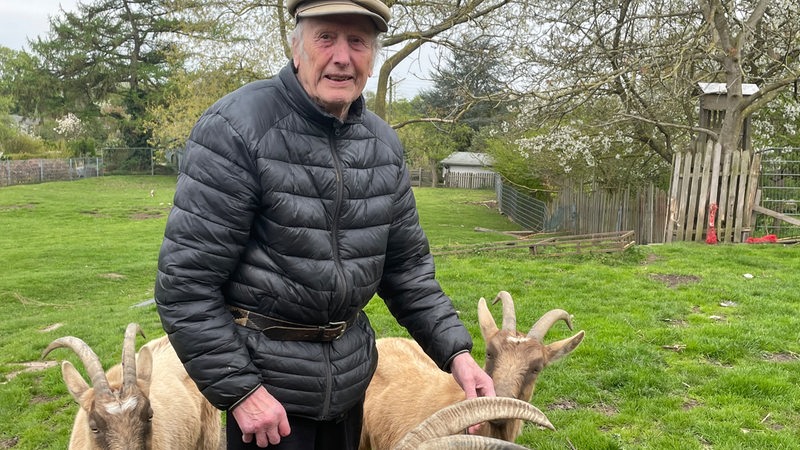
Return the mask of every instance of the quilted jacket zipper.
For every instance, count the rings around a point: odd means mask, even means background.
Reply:
[[[334,265],[336,269],[337,282],[335,286],[340,286],[337,305],[330,305],[335,307],[333,308],[329,307],[329,320],[333,320],[332,312],[334,314],[340,310],[344,305],[349,289],[346,285],[347,279],[344,275],[339,252],[338,234],[340,213],[344,195],[343,178],[341,161],[337,152],[336,145],[336,139],[341,133],[341,125],[337,123],[334,125],[332,134],[329,134],[329,147],[331,152],[336,180],[336,192],[331,227],[331,241]],[[324,402],[323,406],[322,417],[328,417],[333,389],[333,379],[332,372],[330,368],[330,343],[324,343],[323,347],[324,349],[326,373],[326,389]]]

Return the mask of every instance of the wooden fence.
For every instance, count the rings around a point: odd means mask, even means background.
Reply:
[[[708,235],[712,228],[719,242],[743,242],[751,232],[753,207],[757,204],[758,180],[761,155],[750,150],[738,150],[724,153],[720,144],[710,141],[703,151],[676,153],[673,162],[673,172],[670,185],[669,208],[664,235],[664,242],[681,241],[703,241]]]
[[[497,174],[484,172],[459,172],[449,171],[444,177],[444,183],[445,187],[475,189],[491,189],[495,187],[496,183]]]
[[[624,231],[629,230],[634,232],[635,241],[640,244],[658,243],[663,242],[663,231],[666,219],[667,194],[651,185],[640,188],[630,188],[614,190],[606,190],[593,185],[587,189],[581,184],[563,185],[555,199],[549,206],[548,230],[565,231],[574,234],[587,234]]]

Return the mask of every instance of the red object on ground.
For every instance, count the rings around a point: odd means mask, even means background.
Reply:
[[[716,203],[711,203],[710,207],[708,228],[706,240],[706,244],[715,244],[718,242],[715,227],[715,217],[718,207]]]
[[[777,236],[773,234],[769,234],[759,238],[749,237],[748,237],[745,242],[750,244],[755,243],[776,243],[777,241]]]

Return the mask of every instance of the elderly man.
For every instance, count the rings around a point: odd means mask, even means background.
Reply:
[[[450,371],[469,397],[494,394],[492,382],[469,354],[473,341],[434,277],[434,266],[425,235],[421,229],[399,139],[387,124],[365,109],[362,93],[376,58],[379,32],[386,32],[390,10],[378,0],[288,0],[288,10],[297,20],[291,43],[294,58],[274,79],[251,83],[222,98],[201,117],[192,131],[160,253],[155,293],[162,324],[191,377],[214,406],[227,411],[228,448],[323,449],[358,449],[364,394],[376,366],[375,336],[363,308],[377,292],[397,320],[443,370]]]

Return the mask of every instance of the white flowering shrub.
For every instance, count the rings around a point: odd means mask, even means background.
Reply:
[[[80,135],[82,131],[82,123],[80,119],[72,113],[69,113],[64,116],[56,120],[57,125],[54,129],[55,132],[68,139],[74,138]]]

